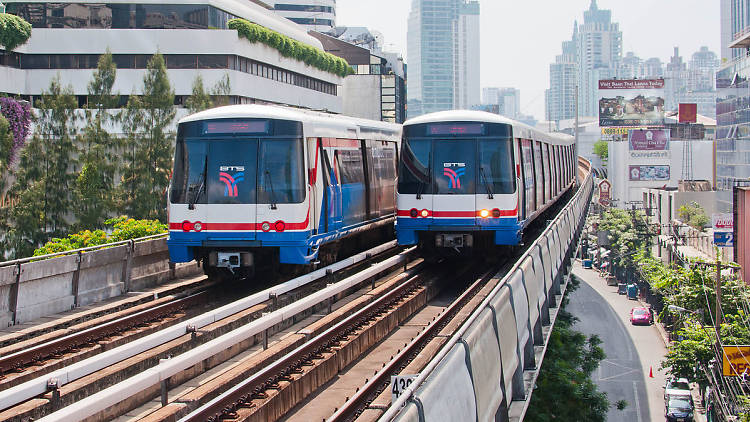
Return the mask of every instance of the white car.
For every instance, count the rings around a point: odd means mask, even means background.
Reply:
[[[689,396],[692,403],[692,397],[690,391],[690,386],[689,381],[685,378],[669,378],[667,381],[665,386],[664,397],[665,402],[667,402],[670,396]]]

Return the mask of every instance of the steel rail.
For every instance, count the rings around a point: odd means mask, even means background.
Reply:
[[[124,397],[129,397],[167,379],[176,374],[266,330],[333,296],[355,286],[380,272],[406,262],[413,249],[412,248],[372,266],[355,275],[331,285],[298,301],[263,316],[239,328],[205,343],[181,355],[162,361],[157,365],[123,381],[44,417],[39,421],[78,420],[94,415],[122,401]],[[280,289],[285,292],[291,290],[288,285]],[[371,257],[372,251],[363,253],[364,256]],[[185,327],[181,326],[182,334],[185,334]]]
[[[443,346],[437,354],[420,373],[418,377],[402,392],[397,400],[393,402],[383,415],[377,421],[389,421],[394,419],[407,402],[414,394],[424,381],[430,375],[458,341],[467,328],[479,315],[472,314],[462,326]],[[478,307],[485,307],[497,293],[507,282],[510,276],[519,268],[521,263],[530,255],[530,251],[551,231],[553,226],[562,219],[562,214],[570,207],[582,196],[584,196],[584,192],[588,191],[586,200],[590,200],[590,196],[593,189],[593,179],[592,174],[590,170],[587,176],[576,193],[560,211],[556,217],[550,221],[545,229],[532,244],[516,262],[514,266],[507,272],[501,281],[488,295]]]
[[[38,362],[67,352],[75,348],[88,344],[138,325],[153,321],[175,313],[183,309],[194,306],[206,300],[208,293],[204,291],[166,303],[93,327],[36,345],[20,351],[0,357],[0,380],[7,371],[17,370],[34,362]]]
[[[257,372],[251,377],[182,418],[179,422],[206,421],[221,421],[226,409],[233,409],[243,405],[263,395],[266,389],[282,380],[288,380],[288,376],[301,366],[312,361],[314,357],[346,340],[349,334],[365,325],[376,315],[384,313],[393,303],[402,299],[418,285],[419,275],[413,275],[397,287],[289,353]]]
[[[158,332],[102,353],[69,366],[5,390],[0,395],[0,410],[6,409],[49,391],[48,380],[55,380],[58,388],[78,379],[182,336],[189,332],[188,327],[196,330],[268,300],[274,295],[278,296],[365,260],[375,255],[397,246],[395,240],[379,246],[328,266],[272,287],[188,320],[179,325],[172,326]]]
[[[482,275],[473,283],[425,329],[418,334],[407,346],[398,353],[361,388],[339,409],[326,421],[331,422],[340,422],[351,421],[357,418],[367,405],[379,395],[390,381],[390,376],[395,374],[406,366],[408,362],[412,361],[430,340],[435,337],[478,292],[493,276],[500,269],[496,267]]]

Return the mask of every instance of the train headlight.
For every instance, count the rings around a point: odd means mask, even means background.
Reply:
[[[198,221],[193,224],[193,227],[196,232],[200,232],[201,231],[203,227],[202,228],[202,223]]]
[[[182,229],[184,232],[188,232],[192,230],[193,230],[193,224],[189,221],[186,220],[182,222]]]
[[[501,211],[497,208],[496,208],[492,210],[492,214],[494,218],[499,218],[501,215]]]
[[[489,210],[485,209],[482,209],[479,213],[480,217],[485,218],[489,217],[490,213]]]
[[[427,209],[423,209],[421,212],[421,216],[424,218],[428,217],[429,215],[429,211]]]
[[[412,218],[416,218],[418,215],[418,210],[416,208],[412,208],[410,211],[410,215]]]
[[[270,231],[270,229],[271,227],[269,222],[263,222],[261,226],[262,231],[266,232]]]
[[[274,227],[277,232],[283,232],[285,229],[285,224],[283,221],[279,220],[280,221],[275,222]]]

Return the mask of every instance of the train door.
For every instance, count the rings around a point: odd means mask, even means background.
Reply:
[[[323,203],[321,202],[323,191],[318,189],[318,185],[317,181],[321,177],[322,173],[320,169],[321,147],[321,138],[309,138],[306,143],[308,176],[308,190],[309,194],[308,198],[311,216],[310,214],[313,230],[313,234],[317,234],[323,230],[321,223],[325,216]]]
[[[477,165],[476,160],[477,148],[475,139],[443,139],[433,142],[433,161],[436,193],[433,197],[433,217],[436,224],[443,225],[459,225],[474,224],[473,220],[468,223],[467,218],[476,219],[476,193]]]
[[[531,140],[521,139],[522,177],[525,191],[524,195],[525,207],[525,214],[524,219],[528,219],[534,212],[536,208],[535,202],[536,198],[534,177],[533,156]]]
[[[526,215],[525,202],[525,194],[524,183],[522,173],[522,162],[520,139],[515,139],[513,143],[514,145],[514,157],[516,180],[516,184],[518,217],[519,221],[523,221]]]
[[[323,202],[323,210],[321,214],[323,220],[323,231],[328,232],[339,229],[343,226],[343,201],[342,188],[340,182],[340,175],[334,165],[334,147],[330,139],[324,139],[321,148],[321,153],[323,164],[324,183]]]
[[[534,157],[533,159],[534,163],[535,178],[536,194],[536,210],[541,209],[544,205],[544,190],[543,163],[541,149],[541,145],[542,145],[539,141],[535,141],[533,146],[534,152],[533,151]]]

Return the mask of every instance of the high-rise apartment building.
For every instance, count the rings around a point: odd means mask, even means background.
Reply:
[[[520,90],[513,88],[503,88],[489,87],[482,90],[482,105],[492,106],[497,105],[497,113],[506,117],[514,119],[518,119],[520,115]]]
[[[732,0],[720,0],[720,10],[721,46],[720,57],[722,61],[727,61],[731,59],[732,55],[729,45],[733,38],[731,20],[731,12],[730,14]]]
[[[274,9],[277,13],[310,30],[321,32],[327,32],[335,26],[336,10],[336,0],[276,0],[274,3]]]
[[[726,62],[716,74],[716,85],[717,89],[716,112],[717,127],[716,136],[716,187],[719,192],[717,207],[720,212],[730,212],[732,208],[732,189],[736,181],[750,179],[750,133],[747,129],[750,125],[750,73],[750,57],[745,54],[746,49],[750,47],[750,24],[747,14],[750,10],[750,0],[728,0],[721,3],[721,17],[727,15],[731,26],[732,39],[729,44],[732,49],[730,60]],[[725,32],[722,26],[722,35]]]
[[[479,5],[478,1],[454,0],[413,0],[408,25],[407,48],[409,60],[409,77],[407,83],[408,117],[414,117],[422,114],[456,108],[466,108],[479,102]]]
[[[562,120],[571,119],[575,119],[576,106],[575,102],[576,96],[577,74],[577,49],[578,25],[575,21],[573,31],[573,35],[571,40],[562,43],[562,54],[557,56],[554,64],[550,64],[550,89],[546,90],[545,95],[546,112],[545,114],[546,120],[558,122]]]
[[[617,76],[616,69],[622,58],[622,33],[619,29],[619,24],[611,22],[611,10],[602,10],[597,7],[596,0],[591,0],[590,9],[584,12],[584,23],[578,28],[577,47],[577,53],[579,96],[579,116],[598,116],[598,80]]]

